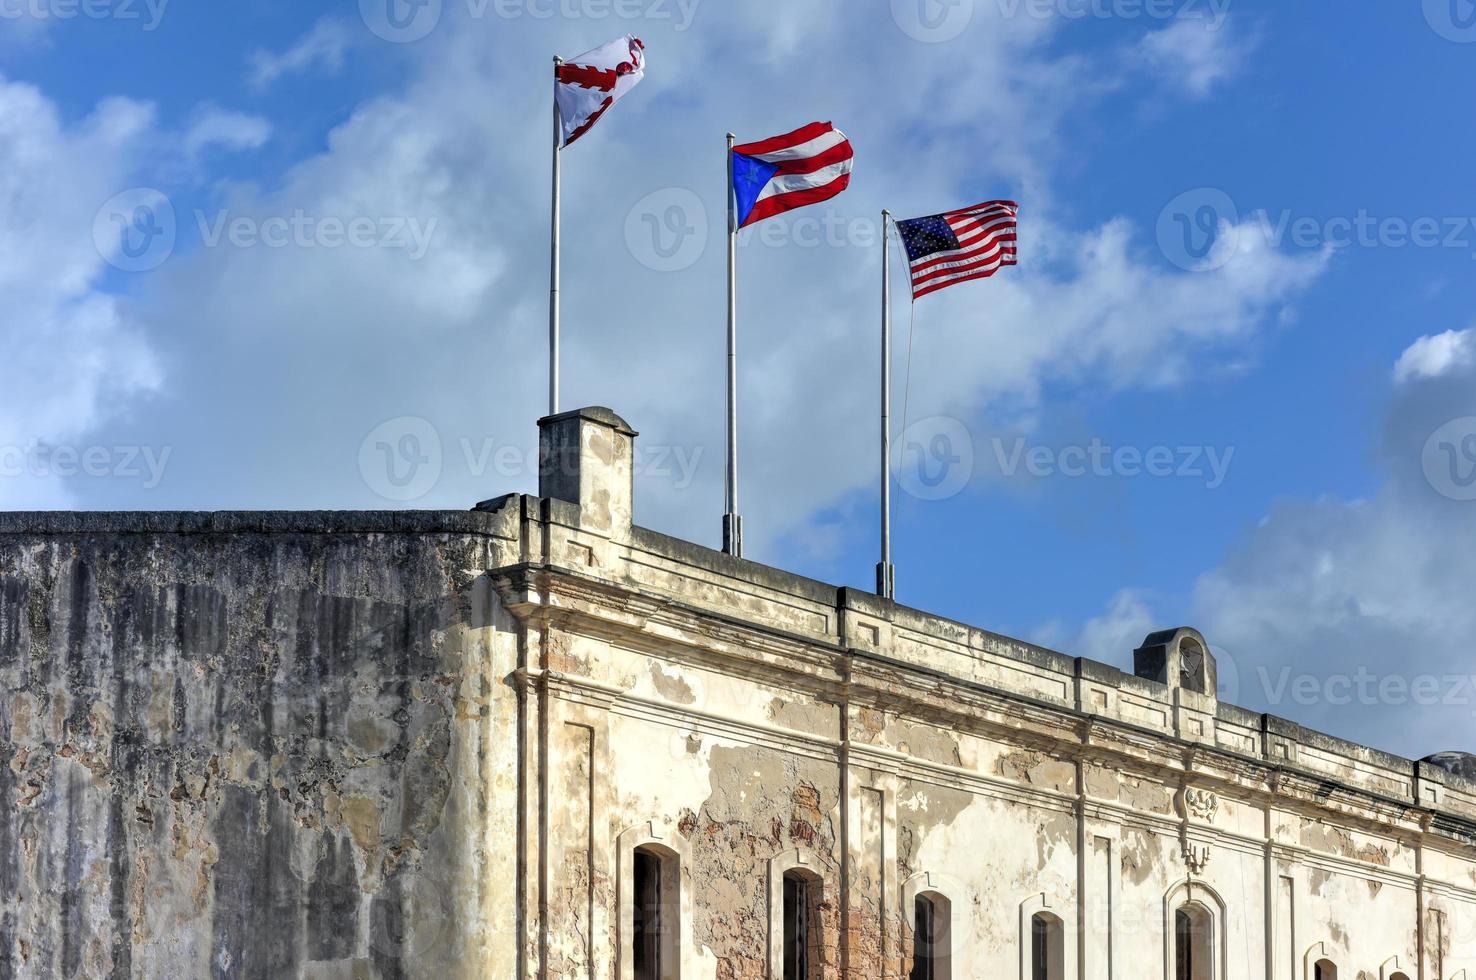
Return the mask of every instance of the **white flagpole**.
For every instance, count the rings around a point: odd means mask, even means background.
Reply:
[[[895,599],[895,567],[892,562],[890,498],[891,486],[890,466],[891,444],[891,289],[889,235],[890,211],[882,210],[883,225],[881,381],[881,559],[877,567],[877,594],[887,599]]]
[[[560,398],[560,322],[561,318],[560,297],[561,271],[561,151],[562,143],[561,118],[557,96],[557,72],[564,59],[555,56],[555,95],[553,109],[553,143],[551,233],[551,276],[549,318],[549,416],[558,415]]]
[[[742,557],[742,520],[738,513],[737,395],[737,370],[736,363],[737,287],[736,268],[737,216],[735,192],[733,181],[733,150],[736,143],[736,135],[727,133],[727,192],[729,223],[728,248],[728,323],[727,346],[727,444],[726,510],[723,522],[723,551],[735,557]]]

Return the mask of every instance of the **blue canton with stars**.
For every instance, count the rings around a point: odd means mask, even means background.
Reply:
[[[931,255],[942,252],[956,250],[961,247],[959,240],[945,218],[941,216],[931,216],[922,218],[902,221],[897,223],[910,260],[914,262]]]

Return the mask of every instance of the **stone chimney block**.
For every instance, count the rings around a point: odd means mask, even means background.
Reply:
[[[540,455],[539,496],[575,503],[579,508],[581,529],[613,537],[624,536],[632,524],[634,444],[637,433],[619,416],[608,408],[590,407],[540,419]]]

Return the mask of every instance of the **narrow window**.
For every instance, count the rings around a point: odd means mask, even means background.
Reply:
[[[1177,910],[1175,918],[1175,944],[1176,980],[1214,980],[1214,949],[1212,921],[1207,911],[1195,904]]]
[[[1031,920],[1031,980],[1064,980],[1064,929],[1060,919],[1044,913],[1038,913]]]
[[[1390,976],[1389,980],[1409,980],[1408,975],[1402,972],[1396,972]]]
[[[914,916],[914,931],[913,964],[910,980],[937,980],[936,959],[936,943],[938,938],[937,919],[937,907],[927,896],[920,895],[915,899]]]
[[[1317,962],[1314,969],[1315,976],[1315,980],[1337,980],[1338,974],[1337,968],[1331,961],[1323,959]]]
[[[811,882],[796,872],[785,873],[783,884],[783,980],[809,980]]]
[[[662,944],[662,877],[663,863],[659,855],[643,848],[635,850],[633,877],[634,890],[632,911],[634,944],[633,959],[635,980],[663,980]]]

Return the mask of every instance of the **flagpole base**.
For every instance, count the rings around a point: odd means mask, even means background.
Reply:
[[[725,514],[723,520],[723,551],[727,554],[739,558],[743,557],[743,543],[742,520],[741,516],[734,514]]]
[[[886,599],[895,600],[895,565],[890,563],[879,563],[876,567],[877,581],[877,594]]]

